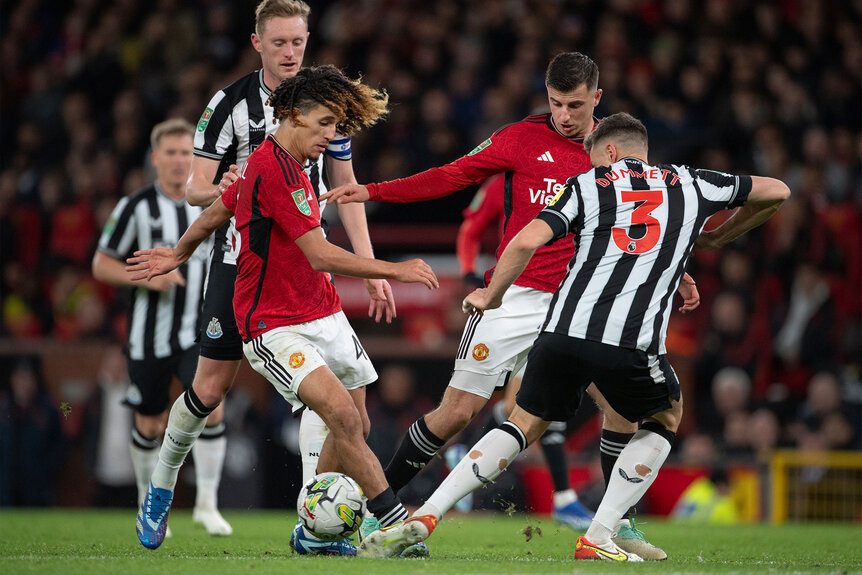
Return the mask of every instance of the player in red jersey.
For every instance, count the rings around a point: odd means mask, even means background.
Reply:
[[[305,69],[284,80],[269,99],[280,128],[250,155],[237,181],[229,186],[222,179],[223,194],[192,224],[175,247],[139,251],[129,261],[128,271],[137,272],[136,279],[150,278],[170,272],[186,260],[197,245],[232,217],[242,238],[234,298],[235,315],[247,360],[297,409],[307,406],[319,414],[331,431],[320,453],[318,472],[341,470],[357,480],[369,498],[368,508],[384,526],[406,519],[407,513],[386,481],[381,465],[365,442],[370,425],[365,407],[365,386],[378,378],[374,368],[345,317],[328,272],[365,278],[379,278],[421,283],[433,289],[439,286],[432,269],[421,260],[393,263],[357,256],[327,242],[321,229],[318,202],[302,166],[309,159],[316,160],[335,137],[336,127],[347,137],[386,114],[387,96],[349,79],[331,65]],[[173,492],[155,487],[153,504],[144,509],[139,520],[155,539],[163,536]]]
[[[362,186],[353,184],[336,188],[321,197],[329,201],[366,201],[411,202],[433,199],[448,195],[499,173],[504,173],[504,195],[505,231],[497,252],[499,256],[514,236],[554,198],[571,175],[591,169],[589,156],[583,149],[583,139],[597,124],[592,114],[603,93],[598,87],[598,66],[582,53],[570,52],[557,55],[546,70],[546,86],[551,113],[534,115],[500,129],[468,154],[451,163],[404,179]],[[395,490],[407,484],[450,438],[463,429],[486,403],[493,391],[524,365],[555,291],[559,285],[575,252],[574,237],[570,235],[538,249],[532,260],[506,293],[502,306],[481,316],[473,314],[466,325],[456,357],[454,372],[438,408],[413,423],[386,470],[387,478]],[[638,428],[612,410],[592,385],[590,393],[604,412],[602,439],[602,464],[606,485],[618,455]],[[631,543],[636,554],[664,559],[664,552],[648,544],[630,522],[621,522],[617,530],[621,548]],[[690,277],[680,288],[684,300],[683,311],[694,309],[699,300]],[[486,273],[486,282],[494,270]]]

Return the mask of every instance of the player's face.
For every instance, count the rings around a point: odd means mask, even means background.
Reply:
[[[294,125],[295,135],[293,139],[298,155],[316,161],[325,150],[328,144],[335,138],[338,116],[329,107],[318,105],[307,113],[300,116],[299,118],[303,125]]]
[[[602,94],[602,89],[590,90],[583,84],[571,92],[560,92],[547,86],[548,97],[553,121],[556,129],[566,137],[584,137],[593,129],[593,110],[599,102]]]
[[[253,46],[261,55],[265,81],[268,87],[272,89],[276,88],[281,81],[296,74],[301,67],[309,35],[306,23],[300,16],[288,18],[278,17],[272,18],[263,24],[260,35],[252,34],[251,38]]]
[[[179,188],[184,190],[190,174],[193,155],[193,140],[192,135],[166,135],[162,136],[157,147],[152,152],[151,158],[157,174],[160,185],[166,188]]]

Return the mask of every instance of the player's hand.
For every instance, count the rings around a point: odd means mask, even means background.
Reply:
[[[217,188],[219,196],[224,193],[229,186],[239,179],[238,168],[237,164],[231,164],[228,171],[224,172]]]
[[[498,300],[490,300],[489,295],[488,288],[479,288],[466,296],[462,303],[462,311],[469,315],[476,313],[483,315],[485,310],[499,308],[502,304],[502,299]]]
[[[379,323],[384,316],[387,324],[391,324],[393,318],[397,317],[395,304],[391,286],[386,280],[374,279],[375,280],[367,279],[364,282],[371,299],[368,311],[368,317],[373,317],[375,322]]]
[[[321,202],[336,203],[341,204],[355,202],[366,202],[370,199],[370,194],[367,188],[363,185],[350,183],[337,187],[318,197]]]
[[[694,280],[689,274],[685,273],[681,281],[678,291],[683,299],[683,306],[677,309],[682,313],[685,314],[690,312],[700,306],[700,297]]]
[[[158,276],[162,276],[171,273],[183,263],[176,255],[174,249],[162,247],[135,251],[133,257],[126,259],[126,271],[134,274],[131,279],[135,281],[145,280],[149,281]],[[180,285],[185,285],[184,279],[178,274],[182,283]]]
[[[430,266],[421,259],[416,259],[394,264],[396,267],[395,279],[404,283],[421,283],[425,285],[430,289],[435,289],[439,287],[439,281]]]

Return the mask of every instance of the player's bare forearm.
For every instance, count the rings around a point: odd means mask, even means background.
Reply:
[[[777,179],[764,177],[752,176],[752,188],[747,200],[743,206],[739,208],[721,225],[711,231],[702,233],[696,241],[695,246],[700,249],[717,249],[723,246],[752,229],[759,226],[769,219],[780,207],[783,202],[790,197],[790,190],[784,183]]]
[[[104,283],[118,287],[143,287],[155,291],[164,291],[175,285],[184,285],[184,278],[177,272],[159,282],[147,282],[145,278],[135,279],[126,271],[126,267],[122,261],[98,250],[92,260],[92,270],[94,278]]]
[[[186,200],[191,205],[205,207],[209,206],[219,197],[220,193],[219,188],[213,184],[218,168],[220,162],[210,158],[205,158],[201,156],[195,156],[192,163],[192,170],[186,188]]]
[[[395,263],[358,256],[328,242],[324,237],[320,228],[313,228],[295,240],[298,247],[302,250],[313,269],[341,275],[371,279],[392,279],[408,283],[422,283],[431,289],[439,287],[439,282],[430,267],[419,259],[406,262]]]
[[[553,232],[548,224],[541,220],[536,219],[531,222],[518,233],[507,246],[500,258],[495,268],[494,273],[488,287],[488,302],[492,304],[496,303],[498,307],[505,292],[525,269],[536,250],[550,240],[553,236]]]

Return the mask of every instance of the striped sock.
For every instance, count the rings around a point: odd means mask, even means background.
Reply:
[[[407,519],[408,517],[408,512],[403,506],[391,487],[389,487],[372,499],[369,499],[367,505],[368,511],[372,513],[379,522],[381,527],[386,527]]]
[[[438,437],[431,433],[422,417],[412,424],[386,469],[385,474],[389,484],[396,493],[410,481],[434,456],[447,441]]]

